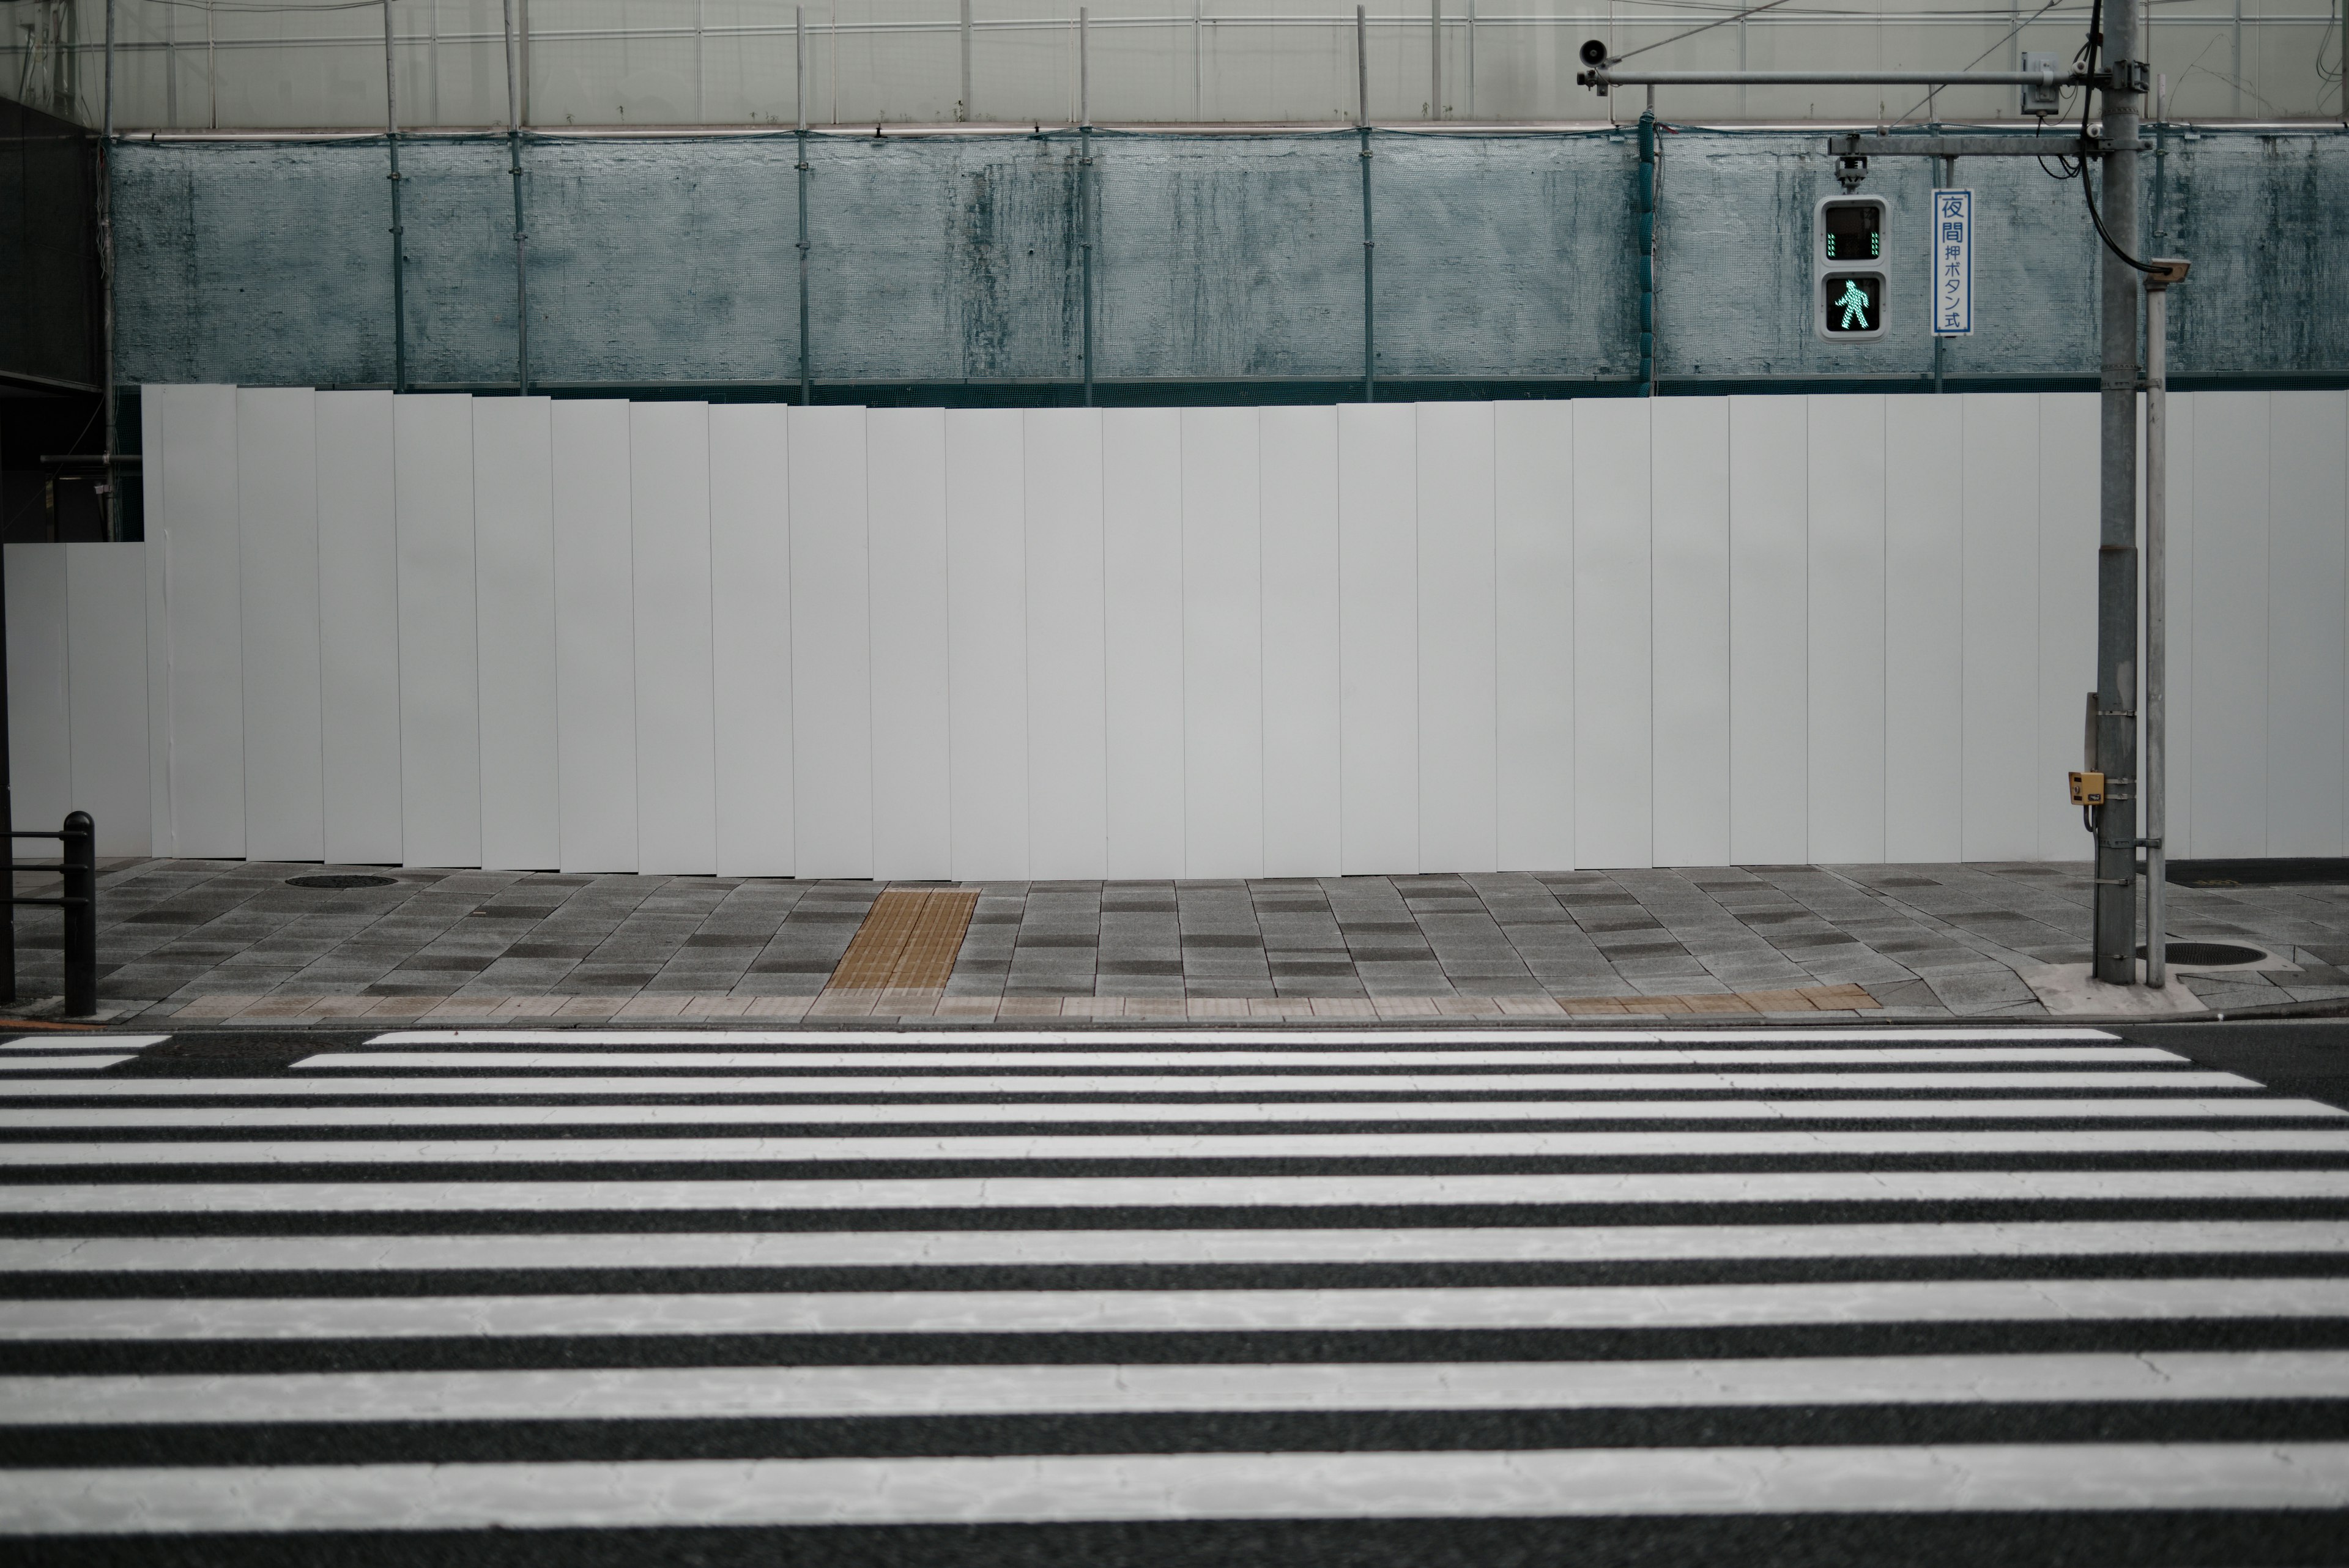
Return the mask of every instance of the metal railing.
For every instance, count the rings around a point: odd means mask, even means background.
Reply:
[[[16,871],[46,872],[53,868],[44,864],[21,865],[10,852],[11,884],[0,904],[7,907],[5,971],[0,971],[0,1002],[16,1001],[14,908],[29,906],[58,908],[63,915],[63,1013],[68,1017],[86,1017],[97,1012],[97,892],[94,819],[86,812],[75,811],[66,816],[59,831],[11,830],[10,839],[38,838],[61,840],[60,862],[56,868],[63,883],[57,898],[16,896],[13,878]]]
[[[1081,88],[1075,0],[1009,7],[1030,15],[975,15],[970,0],[922,0],[885,16],[818,0],[800,28],[795,0],[752,6],[657,0],[621,19],[573,0],[517,0],[521,120],[539,128],[1075,122]],[[1388,0],[1367,9],[1373,59],[1368,83],[1377,120],[1545,121],[1588,114],[1572,87],[1572,48],[1588,36],[1667,71],[1781,66],[2016,70],[2026,47],[2072,54],[2089,25],[2090,0],[1961,0],[1918,9],[1719,0]],[[380,122],[383,94],[369,64],[384,48],[382,22],[348,0],[281,0],[265,7],[201,0],[121,0],[117,125],[140,130],[362,127]],[[1206,0],[1116,6],[1090,16],[1096,39],[1091,108],[1096,123],[1345,123],[1354,109],[1354,6]],[[2275,0],[2268,10],[2215,0],[2148,0],[2145,54],[2190,119],[2297,119],[2341,113],[2342,0]],[[429,0],[388,5],[408,126],[475,128],[504,122],[497,7],[444,7]],[[96,123],[104,52],[91,0],[26,0],[22,33],[0,41],[0,91]],[[1889,110],[1863,95],[1794,96],[1737,90],[1681,99],[1676,116],[1747,120],[1882,119]],[[1938,105],[1961,118],[2012,117],[2012,95],[1981,92]]]

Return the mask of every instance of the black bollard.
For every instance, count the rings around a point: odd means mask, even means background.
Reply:
[[[74,811],[65,818],[61,840],[64,987],[64,1015],[70,1017],[86,1017],[97,1012],[97,888],[94,820],[87,812]]]

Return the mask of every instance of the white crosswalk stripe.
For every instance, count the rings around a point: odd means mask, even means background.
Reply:
[[[0,1131],[83,1129],[624,1127],[729,1125],[1237,1123],[1600,1121],[2087,1120],[2342,1120],[2349,1113],[2319,1101],[2265,1096],[2222,1099],[2133,1096],[2110,1098],[1681,1101],[1597,1100],[1415,1100],[1215,1103],[1044,1102],[802,1102],[739,1106],[660,1103],[584,1106],[378,1106],[64,1107],[0,1111]]]
[[[295,1064],[308,1070],[497,1070],[534,1072],[582,1069],[669,1069],[788,1071],[865,1065],[823,1056],[808,1063],[744,1052],[611,1052],[323,1054]],[[1526,1054],[1542,1058],[1523,1066],[1578,1066],[1573,1081],[1606,1090],[1676,1084],[1726,1086],[1832,1086],[1839,1072],[1600,1073],[1588,1068],[1619,1064],[1603,1061],[1561,1062],[1556,1053]],[[1907,1081],[1979,1087],[2042,1077],[2078,1085],[2096,1075],[2078,1071],[2057,1073],[2034,1065],[2033,1072],[1944,1072],[1933,1068],[1965,1057],[1886,1050],[1857,1057],[1869,1064],[1913,1069],[1908,1072],[1851,1075],[1860,1086],[1896,1086]],[[1350,1084],[1399,1069],[1421,1069],[1421,1075],[1402,1076],[1400,1084],[1438,1085],[1452,1081],[1424,1069],[1519,1064],[1471,1059],[1429,1062],[1413,1053],[1399,1059],[1357,1054],[1326,1064],[1361,1069],[1345,1081]],[[1725,1059],[1741,1067],[1754,1062],[1841,1069],[1856,1053],[1758,1052]],[[1721,1065],[1725,1053],[1611,1053],[1633,1065],[1678,1066]],[[1322,1085],[1295,1074],[1225,1072],[1218,1080],[1237,1084],[1273,1084],[1309,1092]],[[2180,1072],[2129,1074],[2122,1081],[2154,1085],[2174,1077],[2244,1087],[2235,1075]],[[983,1081],[1019,1086],[998,1092],[1039,1092],[1043,1077],[1028,1073]],[[2045,1058],[2076,1067],[2083,1063],[2143,1062],[2143,1057],[2075,1055]],[[1299,1066],[1316,1064],[1276,1061],[1196,1064],[1205,1068]],[[926,1075],[906,1081],[924,1086],[972,1081],[960,1077]],[[914,1064],[933,1069],[1012,1064],[924,1061]],[[1068,1084],[1127,1085],[1129,1078],[1099,1076],[1067,1079]],[[1181,1064],[1161,1058],[1133,1063],[1134,1068],[1163,1068]],[[2007,1063],[2033,1061],[2017,1054],[1998,1060]],[[828,1081],[804,1077],[794,1082],[814,1084]],[[1095,1059],[1081,1065],[1107,1065]],[[1060,1092],[1094,1092],[1070,1087]]]
[[[137,1060],[137,1054],[171,1038],[163,1034],[116,1035],[79,1031],[62,1031],[53,1033],[35,1034],[0,1042],[0,1073],[58,1075],[98,1072]]]
[[[1769,1091],[1773,1088],[2258,1088],[2258,1084],[2232,1072],[2098,1070],[2093,1073],[2039,1066],[2021,1072],[1943,1072],[1928,1068],[1912,1072],[1447,1072],[1431,1075],[1413,1072],[1218,1072],[1215,1075],[955,1075],[828,1076],[784,1075],[729,1079],[729,1093],[1506,1093],[1518,1090],[1578,1093]],[[523,1055],[479,1064],[533,1073],[582,1067],[640,1072],[675,1067],[764,1067],[754,1055],[715,1051],[683,1061],[662,1055]],[[468,1061],[369,1058],[357,1067],[473,1067]],[[462,1093],[462,1079],[410,1079],[424,1093]],[[385,1079],[351,1079],[340,1093],[385,1093]],[[540,1079],[540,1093],[581,1093],[577,1079]],[[647,1079],[605,1079],[636,1094],[654,1087]],[[317,1057],[295,1064],[317,1068]]]
[[[295,1065],[306,1068],[458,1067],[550,1068],[633,1066],[678,1067],[745,1066],[792,1071],[1008,1068],[1064,1076],[1068,1069],[1203,1069],[1332,1067],[1380,1070],[1397,1068],[1669,1066],[1766,1064],[1826,1065],[2020,1063],[2163,1064],[2184,1065],[2183,1059],[2164,1050],[2116,1045],[1982,1046],[1914,1046],[1902,1044],[1861,1047],[1801,1046],[1605,1048],[1419,1051],[1243,1051],[1001,1052],[806,1051],[688,1051],[615,1046],[597,1051],[398,1051],[322,1052],[301,1058]]]
[[[1826,1521],[1880,1520],[1818,1558],[1909,1560],[1940,1530],[1996,1554],[2032,1520],[2109,1519],[2106,1562],[2164,1518],[2338,1530],[2349,1500],[2349,1138],[2340,1108],[2098,1030],[1868,1029],[1728,1031],[409,1031],[215,1064],[123,1037],[1,1061],[0,1130],[0,1535],[103,1537],[288,1535],[391,1562],[415,1531],[512,1561],[564,1561],[583,1531],[630,1530],[634,1561],[688,1560],[732,1530],[756,1561],[874,1562],[1011,1561],[1224,1561],[1175,1526],[1282,1523],[1282,1553],[1401,1563],[1409,1521],[1531,1521],[1517,1554],[1568,1562],[1606,1521],[1772,1521],[1764,1532],[1706,1536],[1726,1562],[1800,1562]]]
[[[1949,1041],[1987,1046],[2016,1044],[2016,1031],[1984,1026],[1837,1026],[1829,1028],[1643,1029],[1445,1028],[1437,1033],[1414,1037],[1391,1029],[1206,1029],[1141,1026],[1118,1030],[1113,1038],[1119,1048],[1169,1046],[1211,1053],[1236,1045],[1278,1046],[1288,1052],[1364,1045],[1392,1051],[1399,1037],[1450,1049],[1480,1045],[1506,1045],[1514,1052],[1553,1044],[1608,1047],[1674,1042],[1714,1046],[1816,1043],[1847,1045],[1869,1042],[1919,1044]],[[975,1039],[998,1047],[1036,1048],[1101,1045],[1106,1037],[1097,1030],[1030,1031],[991,1027],[985,1030],[578,1030],[483,1029],[388,1032],[369,1037],[368,1047],[437,1044],[500,1046],[536,1044],[654,1046],[712,1042],[759,1047],[949,1045],[968,1049]],[[2033,1027],[2026,1037],[2031,1047],[2094,1043],[2116,1045],[2120,1038],[2107,1030],[2082,1027]]]
[[[2254,1278],[2091,1281],[2056,1279],[1487,1289],[955,1292],[639,1294],[110,1301],[65,1299],[16,1302],[0,1320],[0,1341],[327,1339],[386,1336],[997,1334],[1318,1329],[1627,1328],[1762,1324],[2337,1317],[2349,1313],[2349,1280]]]
[[[1924,1403],[2349,1398],[2349,1351],[1862,1357],[1601,1363],[1518,1362],[1445,1364],[730,1367],[534,1371],[204,1375],[0,1378],[0,1426],[327,1421],[782,1417],[1226,1411],[1686,1408]]]
[[[2027,1220],[1994,1223],[1513,1226],[1320,1229],[931,1230],[340,1236],[80,1237],[0,1241],[0,1272],[25,1272],[708,1269],[1206,1263],[1577,1262],[1744,1260],[1951,1258],[1976,1259],[2349,1252],[2349,1220]]]
[[[70,1166],[586,1164],[923,1162],[1526,1158],[1718,1158],[1727,1157],[2292,1153],[2349,1154],[2349,1130],[2218,1128],[2214,1129],[1899,1132],[1799,1131],[1649,1133],[1534,1132],[1330,1134],[1127,1134],[1088,1136],[933,1136],[923,1132],[873,1137],[583,1138],[512,1142],[487,1139],[26,1143],[0,1144],[0,1168]]]
[[[0,1530],[14,1534],[111,1534],[134,1519],[140,1533],[716,1525],[1001,1524],[1087,1520],[1555,1518],[1726,1514],[2024,1512],[2030,1511],[2336,1510],[2349,1505],[2349,1442],[2287,1444],[2132,1444],[1912,1446],[1224,1454],[458,1464],[84,1469],[0,1472]]]
[[[885,1178],[750,1180],[629,1180],[76,1183],[0,1185],[0,1214],[607,1213],[763,1211],[778,1216],[866,1210],[1226,1210],[1828,1203],[2267,1201],[2349,1199],[2349,1168],[2116,1168],[1950,1171],[1905,1169],[1610,1174]]]
[[[78,1052],[135,1052],[164,1042],[171,1037],[163,1034],[121,1035],[74,1032],[26,1036],[0,1043],[0,1051],[38,1053]]]
[[[701,1077],[666,1072],[655,1078],[641,1074],[651,1064],[605,1057],[595,1065],[630,1067],[636,1076],[577,1076],[549,1072],[531,1076],[212,1078],[66,1085],[36,1081],[10,1085],[10,1097],[290,1098],[384,1096],[517,1097],[669,1095],[745,1096],[935,1096],[947,1094],[1045,1096],[1148,1094],[1197,1096],[1368,1094],[1760,1092],[2145,1090],[2257,1091],[2257,1082],[2229,1072],[2102,1070],[1710,1073],[1455,1074],[1026,1075],[799,1075]]]

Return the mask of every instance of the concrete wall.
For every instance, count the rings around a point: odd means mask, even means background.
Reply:
[[[86,805],[113,846],[188,857],[853,878],[1215,877],[1763,863],[2080,859],[2086,844],[2063,778],[2079,762],[2081,695],[2093,680],[2095,403],[2091,394],[1845,395],[1182,409],[864,410],[184,387],[148,389],[155,532],[146,545],[8,546],[9,674],[19,820]],[[2169,845],[2177,857],[2341,856],[2349,837],[2349,392],[2230,392],[2173,400]]]
[[[952,395],[968,383],[1071,382],[1081,373],[1075,145],[1061,135],[811,138],[812,368],[835,398]],[[788,137],[693,140],[552,139],[527,147],[533,379],[552,387],[796,383],[798,351],[794,144]],[[118,160],[121,372],[125,380],[387,386],[393,344],[384,148],[366,141],[125,144]],[[1097,374],[1104,381],[1347,380],[1361,365],[1360,161],[1350,134],[1103,136],[1098,140]],[[1599,132],[1520,136],[1380,134],[1374,163],[1379,373],[1401,380],[1619,384],[1638,365],[1632,138]],[[2173,372],[2182,377],[2349,376],[2349,132],[2323,130],[2176,135],[2147,166],[2148,245],[2197,261],[2193,282],[2175,296]],[[1806,261],[1813,202],[1837,189],[1818,135],[1691,130],[1664,137],[1660,227],[1661,368],[1685,381],[1783,387],[1931,371],[1920,307],[1881,345],[1836,346],[1811,335]],[[510,386],[514,375],[512,210],[502,141],[421,140],[403,149],[410,384]],[[2031,159],[1982,159],[1960,171],[1981,192],[1974,337],[1950,344],[1947,370],[1962,384],[2094,374],[2095,244],[2077,184],[2049,180]],[[1921,292],[1928,160],[1878,160],[1867,189],[1894,199],[1890,257]]]

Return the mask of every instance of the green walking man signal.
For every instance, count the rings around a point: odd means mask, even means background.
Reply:
[[[1838,330],[1853,330],[1856,323],[1857,330],[1866,330],[1868,327],[1867,313],[1868,300],[1860,288],[1857,279],[1847,279],[1843,294],[1834,302],[1843,312]]]
[[[1829,274],[1821,280],[1817,297],[1824,306],[1816,321],[1822,335],[1831,338],[1872,340],[1882,336],[1886,326],[1884,312],[1885,280],[1883,275],[1875,271]]]

